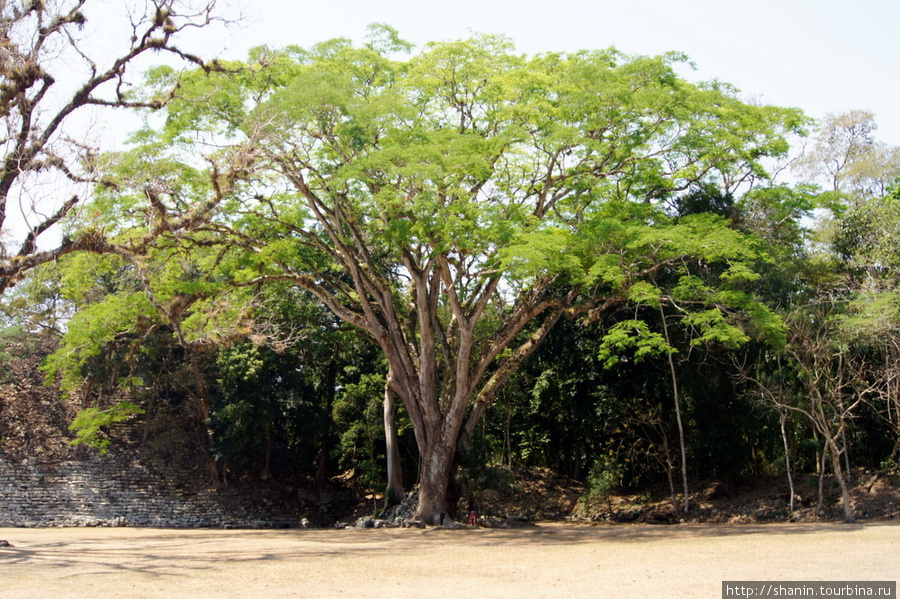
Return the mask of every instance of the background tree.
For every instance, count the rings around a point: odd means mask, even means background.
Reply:
[[[895,432],[896,439],[887,461],[894,461],[900,449],[900,433],[898,407],[900,399],[900,298],[900,245],[896,233],[900,220],[900,188],[895,186],[888,195],[870,200],[846,213],[840,221],[834,240],[834,249],[840,258],[849,302],[839,325],[857,349],[857,358],[853,363],[856,379],[867,384],[871,400]]]
[[[813,137],[814,144],[795,164],[796,170],[811,182],[822,183],[826,190],[845,194],[855,203],[875,197],[884,197],[900,174],[900,149],[878,141],[874,135],[877,128],[873,113],[862,110],[853,110],[842,113],[828,114],[821,122],[818,133]]]

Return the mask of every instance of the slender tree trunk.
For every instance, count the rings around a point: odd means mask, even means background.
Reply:
[[[687,472],[685,437],[680,405],[680,397],[674,360],[671,353],[667,354],[671,378],[679,437],[681,464],[681,469],[684,499],[684,512],[687,516],[690,506],[690,495]],[[671,346],[665,315],[662,306],[660,306],[661,320],[665,338],[667,345]]]
[[[827,456],[827,447],[823,446],[817,460],[819,472],[818,488],[818,492],[817,515],[823,515],[824,511],[824,488],[825,472]]]
[[[511,433],[512,407],[507,402],[504,427],[504,451],[503,462],[511,472],[512,469],[512,456]]]
[[[677,426],[678,426],[679,436],[682,481],[684,497],[684,513],[688,514],[690,507],[690,493],[688,480],[686,454],[685,438],[680,406],[680,400],[674,373],[674,367],[670,356],[670,366],[673,371],[673,384]]]
[[[383,412],[386,448],[387,472],[387,485],[385,491],[385,510],[397,504],[403,499],[404,493],[400,460],[398,435],[396,425],[396,419],[394,397],[391,387],[391,374],[389,373],[385,387]]]
[[[785,452],[785,462],[790,494],[789,508],[791,515],[795,510],[795,491],[790,456],[790,448],[786,429],[787,411],[783,408],[779,408],[780,426]]]

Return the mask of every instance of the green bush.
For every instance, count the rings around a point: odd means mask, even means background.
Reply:
[[[622,469],[613,456],[600,455],[594,462],[587,479],[587,491],[583,499],[583,505],[598,500],[606,500],[611,513],[612,510],[610,497],[614,488],[622,483],[623,477]]]

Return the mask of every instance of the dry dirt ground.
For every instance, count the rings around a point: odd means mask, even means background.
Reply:
[[[0,548],[0,597],[31,598],[239,598],[398,597],[460,598],[607,597],[624,598],[721,597],[722,580],[897,580],[900,568],[900,526],[893,524],[803,524],[754,525],[606,526],[555,524],[509,530],[376,529],[259,531],[128,529],[0,529],[0,537],[14,546]]]

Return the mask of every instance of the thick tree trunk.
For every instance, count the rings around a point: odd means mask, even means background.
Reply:
[[[449,501],[451,480],[454,474],[456,443],[431,443],[421,457],[420,475],[418,495],[418,504],[415,519],[431,525],[441,525],[447,523],[451,519],[450,515],[452,511]]]

